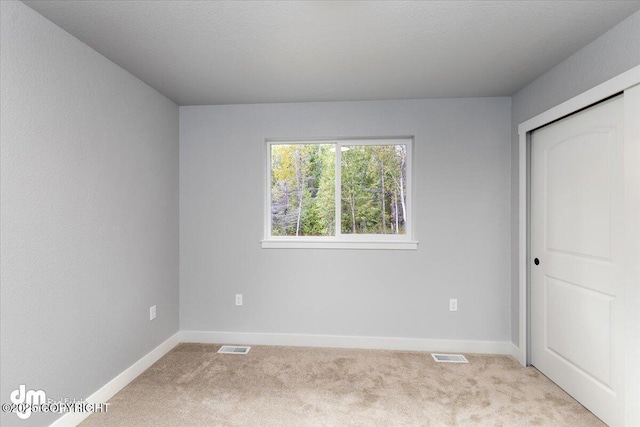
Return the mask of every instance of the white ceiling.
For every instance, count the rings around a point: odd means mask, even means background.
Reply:
[[[181,105],[321,101],[400,99],[450,97],[509,96],[639,9],[640,1],[483,1],[375,2],[321,1],[317,2],[181,1],[25,1],[28,5],[111,60]]]

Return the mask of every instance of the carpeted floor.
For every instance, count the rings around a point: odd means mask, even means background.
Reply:
[[[534,368],[523,368],[512,358],[504,356],[468,355],[469,364],[434,363],[429,353],[392,351],[254,346],[248,355],[217,355],[218,345],[180,344],[110,400],[109,412],[93,414],[80,426],[388,426],[603,426],[598,419]]]

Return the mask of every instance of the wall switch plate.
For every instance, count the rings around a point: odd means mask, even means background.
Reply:
[[[243,295],[241,294],[236,294],[235,297],[235,302],[236,306],[242,306],[243,304]]]
[[[452,311],[458,311],[458,304],[457,299],[450,299],[449,302],[449,310]]]
[[[155,319],[156,317],[156,305],[154,305],[150,307],[150,321]]]

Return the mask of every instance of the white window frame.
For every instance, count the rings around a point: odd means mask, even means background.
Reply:
[[[372,138],[288,139],[265,139],[265,207],[263,212],[265,234],[260,246],[265,249],[370,249],[417,250],[418,243],[414,238],[413,201],[413,137],[395,137],[391,138]],[[285,144],[332,144],[336,145],[335,186],[335,236],[272,236],[271,199],[271,146]],[[407,145],[406,173],[407,177],[405,234],[342,234],[341,229],[341,157],[342,147],[358,145]]]

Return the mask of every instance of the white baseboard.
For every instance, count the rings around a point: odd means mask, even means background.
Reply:
[[[327,347],[416,351],[429,351],[511,355],[512,355],[512,343],[505,341],[484,341],[402,338],[380,337],[291,334],[263,333],[197,331],[181,331],[181,342],[200,343],[235,344],[252,345],[270,345],[308,347]]]
[[[511,343],[511,354],[522,366],[526,366],[526,361],[524,355],[523,355],[521,350],[518,346],[513,343]]]
[[[180,332],[177,332],[135,363],[87,398],[85,400],[90,403],[102,403],[106,402],[138,376],[152,365],[180,342]],[[92,413],[85,412],[70,412],[57,419],[50,427],[75,427]]]

